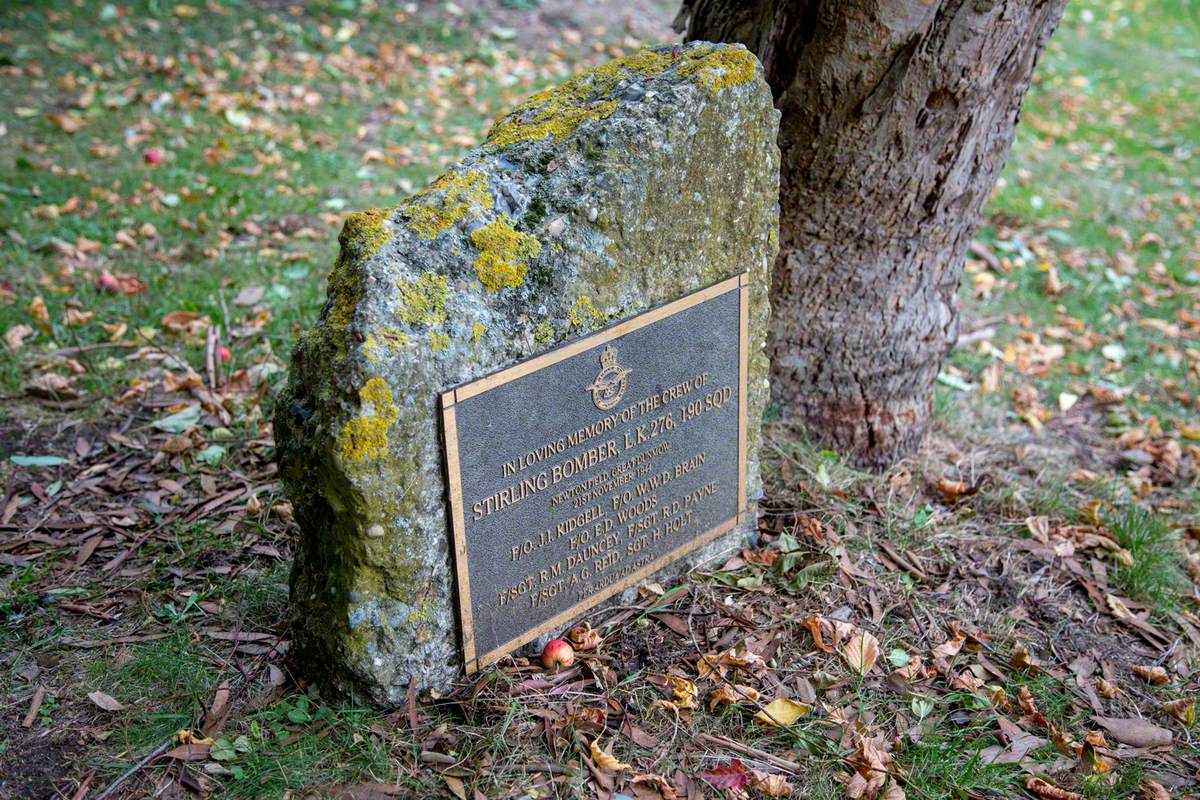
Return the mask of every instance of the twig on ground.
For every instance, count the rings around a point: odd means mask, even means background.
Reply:
[[[162,744],[136,764],[112,782],[95,800],[108,800],[122,784],[170,748],[174,741],[173,735]]]
[[[97,773],[96,769],[92,769],[86,774],[73,795],[71,800],[84,800],[89,789]]]
[[[137,344],[125,342],[101,342],[64,348],[58,350],[53,354],[56,356],[71,356],[85,353],[100,349],[114,348],[125,349],[131,349],[138,346]]]
[[[46,693],[46,689],[44,685],[39,685],[34,694],[27,714],[21,724],[23,728],[30,728],[35,720]]]
[[[962,349],[978,342],[988,340],[992,338],[996,335],[997,329],[992,326],[987,326],[963,334],[959,336],[955,344],[955,349]]]
[[[798,776],[802,771],[802,766],[796,762],[776,756],[768,752],[736,741],[725,737],[701,732],[696,738],[697,741],[716,747],[725,748],[768,763],[777,768]]]
[[[215,392],[217,388],[215,369],[215,361],[217,341],[217,334],[218,326],[210,326],[206,332],[206,344],[205,365],[208,381],[209,389]]]

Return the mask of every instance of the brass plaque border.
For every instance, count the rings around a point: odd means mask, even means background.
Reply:
[[[749,273],[742,273],[686,296],[654,308],[578,340],[572,341],[528,360],[442,393],[441,404],[456,583],[456,592],[465,669],[468,675],[497,661],[527,643],[626,589],[689,552],[731,531],[746,521],[747,366],[748,358]],[[456,407],[457,403],[559,362],[735,289],[739,292],[739,340],[738,499],[736,515],[660,557],[643,568],[556,615],[530,630],[481,655],[476,653],[458,446]]]

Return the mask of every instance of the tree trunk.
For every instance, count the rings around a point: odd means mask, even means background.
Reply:
[[[675,26],[690,39],[741,42],[759,55],[781,111],[781,248],[772,279],[773,315],[768,335],[774,398],[820,442],[850,454],[865,465],[881,467],[915,450],[925,433],[931,415],[933,386],[942,363],[957,337],[957,293],[966,251],[1013,138],[1015,124],[1037,60],[1058,23],[1065,0],[685,0]]]

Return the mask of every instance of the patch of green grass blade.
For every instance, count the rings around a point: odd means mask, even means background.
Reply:
[[[1111,570],[1113,580],[1122,593],[1135,600],[1146,603],[1159,612],[1173,608],[1187,581],[1180,569],[1181,561],[1178,533],[1170,521],[1161,515],[1130,504],[1122,511],[1109,515],[1106,524],[1120,545],[1132,555],[1132,565],[1117,563]]]
[[[907,795],[915,800],[976,796],[982,792],[1001,792],[1010,788],[1019,770],[1016,765],[985,764],[980,754],[984,748],[994,743],[984,726],[969,726],[949,732],[947,725],[941,730],[894,754],[894,758],[906,773],[905,787]]]
[[[1086,800],[1122,800],[1136,796],[1137,789],[1145,777],[1145,770],[1138,762],[1126,759],[1118,764],[1115,774],[1097,775],[1090,776],[1082,780],[1077,790]]]
[[[114,658],[95,659],[87,663],[88,688],[103,691],[126,705],[129,709],[115,720],[121,724],[113,735],[131,760],[139,758],[147,751],[159,745],[179,729],[189,727],[211,700],[211,692],[216,682],[215,669],[185,634],[157,641],[133,646],[129,658],[120,663]],[[118,761],[113,767],[118,770],[127,765]]]
[[[412,789],[414,796],[422,796],[431,789],[404,775],[390,755],[388,745],[369,728],[379,718],[375,712],[362,709],[326,710],[324,715],[316,712],[305,730],[295,731],[292,726],[284,726],[280,711],[295,707],[282,700],[277,706],[255,715],[244,732],[250,748],[225,765],[234,773],[222,781],[215,796],[234,798],[277,798],[304,787],[312,788],[370,780],[391,783],[398,781]],[[232,740],[239,732],[230,730],[225,736]]]
[[[1011,698],[1016,698],[1021,687],[1028,689],[1038,710],[1053,724],[1064,730],[1074,730],[1085,722],[1068,691],[1057,679],[1045,674],[1034,676],[1018,676],[1004,689]]]

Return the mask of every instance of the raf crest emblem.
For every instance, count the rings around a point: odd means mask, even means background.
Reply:
[[[620,365],[617,360],[618,352],[615,347],[609,345],[601,354],[599,358],[601,369],[592,384],[585,388],[592,393],[592,400],[596,407],[602,410],[608,410],[614,407],[621,399],[626,392],[630,370]]]

